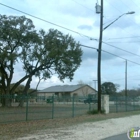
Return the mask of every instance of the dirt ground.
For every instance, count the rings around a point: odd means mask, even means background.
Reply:
[[[112,118],[116,118],[128,116],[133,115],[140,114],[140,113],[138,110],[137,112],[133,112],[117,113],[111,113],[107,115],[103,114],[89,115],[85,115],[78,117],[73,118],[59,119],[53,119],[33,121],[25,122],[20,122],[4,124],[0,124],[0,140],[14,140],[19,138],[22,137],[26,136],[30,134],[34,134],[41,130],[45,130],[47,131],[59,128],[63,128],[67,126],[72,126],[80,124],[87,122],[91,122],[103,120]],[[31,140],[36,140],[34,139],[33,139]]]

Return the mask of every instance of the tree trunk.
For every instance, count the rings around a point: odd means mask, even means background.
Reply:
[[[6,98],[5,101],[5,107],[11,107],[12,105],[12,99],[8,98]]]
[[[5,94],[7,95],[3,95],[1,99],[2,107],[11,107],[12,105],[11,106],[12,100],[12,99],[10,95],[11,94]]]
[[[28,99],[29,97],[27,93],[30,87],[30,84],[32,80],[32,76],[30,76],[28,80],[27,81],[27,82],[23,91],[23,94],[21,95],[23,95],[20,101],[19,106],[19,107],[23,107],[24,103],[24,101],[28,102]]]
[[[19,105],[17,106],[22,107],[24,106],[24,99],[22,98],[19,102]]]
[[[2,107],[5,107],[5,98],[3,97],[1,97],[1,101]]]

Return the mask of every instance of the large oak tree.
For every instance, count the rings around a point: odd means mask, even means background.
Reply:
[[[61,32],[57,30],[51,29],[47,32],[43,30],[36,31],[32,21],[24,16],[12,16],[0,15],[0,72],[0,88],[3,92],[2,91],[3,95],[8,95],[13,94],[15,90],[20,84],[26,80],[25,88],[23,90],[23,94],[27,95],[26,94],[30,87],[32,80],[33,76],[45,79],[51,78],[52,74],[57,74],[60,80],[64,80],[66,78],[72,80],[75,72],[80,65],[81,61],[82,51],[79,44],[69,35],[65,35]],[[14,77],[15,67],[18,64],[22,65],[22,69],[26,73],[19,78],[12,88],[10,88],[11,83]],[[2,104],[5,105],[10,106],[10,100],[3,100]]]

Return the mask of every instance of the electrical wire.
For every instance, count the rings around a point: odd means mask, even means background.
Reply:
[[[107,40],[119,39],[123,39],[134,38],[140,38],[140,36],[134,36],[130,37],[126,37],[114,38],[108,38]]]
[[[11,7],[1,3],[0,4],[1,5],[5,6],[9,8],[25,14],[32,17],[43,21],[48,23],[59,27],[67,30],[80,35],[88,38],[89,39],[95,40],[98,41],[98,39],[92,38],[88,36],[75,31],[59,25],[43,19],[32,15],[27,13]],[[140,65],[140,64],[127,59],[114,54],[104,50],[101,50],[104,52],[120,58],[136,64],[139,65]],[[93,47],[80,44],[80,46],[85,47],[90,49],[94,49],[98,51],[98,49]],[[129,53],[131,53],[127,51],[116,47],[114,45],[113,47],[124,51]],[[126,38],[133,38],[140,37],[140,36],[135,36],[137,37],[123,37]],[[107,45],[111,46],[113,46],[105,42],[102,42]],[[131,54],[139,56],[139,55],[132,53]],[[121,38],[115,38],[118,39],[123,39]],[[116,39],[114,38],[109,38],[112,39]],[[87,8],[90,10],[92,9]]]
[[[17,9],[4,4],[0,3],[0,5],[4,6],[19,12],[27,15],[40,20],[48,23],[56,26],[67,30],[75,33],[83,36],[89,38],[87,39],[98,41],[98,39],[92,38],[88,36],[75,31],[70,29],[57,24],[51,22],[43,19],[30,14]],[[123,59],[126,60],[125,58],[119,56],[108,52],[104,50],[102,50],[102,51],[110,54]],[[90,48],[95,49],[98,51],[98,49],[96,48],[91,47],[91,46],[82,45],[80,46],[86,47],[92,49]],[[129,53],[131,53],[127,51],[114,46],[112,47],[115,47],[116,48],[124,51]],[[130,60],[127,60],[130,62],[140,65],[140,64],[137,63]],[[102,43],[109,45],[110,46],[113,46],[109,44],[105,42]],[[132,53],[131,54],[139,56],[136,54]]]
[[[98,50],[97,48],[85,45],[81,44],[78,44],[81,46],[87,48]]]
[[[116,80],[114,81],[124,80],[125,78],[126,77],[117,79],[112,79],[109,81],[113,81]]]
[[[80,3],[74,0],[71,1],[73,1],[79,5],[80,5],[85,8],[93,12],[95,12],[95,11],[91,9]]]
[[[112,47],[120,50],[130,54],[136,56],[140,57],[140,55],[133,53],[128,51],[115,46],[103,41],[102,42],[102,43]]]
[[[45,22],[53,25],[64,29],[72,32],[77,34],[81,36],[83,36],[89,39],[95,40],[99,40],[98,39],[92,38],[88,36],[73,30],[62,26],[54,23],[46,20],[38,17],[30,14],[17,9],[1,3],[0,4],[1,5],[11,9],[19,12],[29,16],[37,19]]]
[[[90,9],[87,7],[78,2],[74,0],[71,0],[78,4],[87,9],[92,11],[94,10]],[[133,37],[128,37],[116,38],[117,39],[132,38],[140,37],[140,36],[135,36]],[[113,7],[119,11],[121,14],[121,11],[115,7],[113,5]],[[130,8],[126,5],[125,4],[122,0],[122,3],[128,8]],[[110,20],[106,22],[103,24],[109,23],[107,22],[112,21]],[[114,38],[109,38],[112,39],[116,39]],[[108,3],[111,5],[113,4]],[[106,18],[105,15],[104,17]]]
[[[131,79],[135,79],[133,78],[138,77],[138,75],[132,76],[128,76],[127,74],[127,78]],[[124,80],[125,78],[126,77],[122,78],[112,79],[110,79],[114,81],[115,79],[115,81],[118,80]],[[109,76],[110,76],[110,75],[109,74]]]
[[[140,65],[140,63],[135,62],[125,58],[112,53],[102,49],[101,51],[109,54],[115,56],[124,60],[135,64]],[[93,49],[99,51],[98,49],[94,47],[88,46],[81,44],[79,45],[86,48]]]
[[[75,33],[83,36],[88,38],[89,39],[98,41],[98,39],[92,38],[86,35],[80,33],[67,28],[59,25],[51,22],[38,17],[32,15],[22,11],[14,8],[1,3],[0,4],[1,5],[5,6],[9,8],[17,11],[25,14],[40,20],[48,23],[59,27],[67,30]],[[104,42],[103,43],[113,47],[119,49],[128,53],[130,53],[134,55],[137,55],[128,51],[126,51],[117,47],[114,46]]]
[[[120,11],[118,12],[122,14],[123,13],[119,10],[121,9],[117,9],[119,8],[117,7],[112,4],[107,0],[104,2],[106,2],[113,7],[118,11]]]
[[[96,12],[93,10],[89,8],[84,5],[74,0],[71,0],[78,4],[78,5],[80,5],[85,8],[93,12]],[[107,22],[102,25],[106,24]],[[104,18],[106,18],[105,15]],[[99,2],[97,1],[97,3]],[[109,22],[109,21],[108,22]]]
[[[101,42],[107,45],[120,50],[128,53],[132,55],[134,55],[140,57],[140,55],[130,52],[126,50],[122,49],[110,44],[103,41]]]
[[[115,20],[116,18],[111,19],[106,17],[106,16],[103,17],[109,20],[103,23],[103,25],[104,25],[111,22]]]
[[[87,36],[72,30],[62,26],[56,24],[48,21],[40,18],[27,13],[16,9],[9,6],[5,5],[1,3],[0,4],[2,5],[17,11],[25,14],[38,19],[44,21],[48,23],[59,27],[67,30],[75,33],[83,36],[91,39],[91,37]],[[138,65],[140,65],[140,64],[127,59],[114,54],[104,50],[101,50],[104,52],[109,54],[120,58],[128,61],[134,63]],[[80,44],[80,46],[88,48],[93,49],[98,51],[98,49],[93,47]],[[103,42],[104,44],[115,47],[116,48],[124,51],[129,53],[131,53],[127,51],[116,47],[105,42]],[[93,40],[99,41],[97,39],[93,39],[92,37],[92,41]],[[137,55],[133,53],[132,53],[130,54]],[[128,38],[127,36],[126,38]],[[137,56],[139,56],[138,54]]]
[[[125,13],[119,10],[124,8],[119,8],[119,9],[112,4],[107,0],[106,1],[106,2],[117,10],[120,14]],[[132,32],[129,32],[123,29],[120,29],[126,32],[128,35],[128,33],[132,34]],[[116,22],[115,24],[117,24]]]
[[[139,65],[140,65],[139,63],[132,61],[123,57],[121,57],[112,53],[108,52],[109,51],[102,50],[102,51],[112,55],[125,60],[126,61]]]
[[[123,42],[105,42],[108,43],[135,43],[140,42],[140,41],[127,41]]]
[[[138,11],[140,8],[139,4],[136,4],[134,0],[131,0],[131,2],[137,7]]]
[[[124,6],[125,4],[125,8],[126,6],[129,11],[130,7],[125,3],[121,0],[120,0],[123,4]]]
[[[73,1],[79,5],[95,13],[95,10],[93,10],[80,3],[74,0],[71,1]],[[103,25],[106,24],[105,22]],[[97,4],[98,2],[98,0],[97,0]],[[106,18],[105,15],[104,18]],[[109,21],[108,20],[108,22],[109,22]]]
[[[140,9],[140,7],[139,4],[134,3],[136,2],[136,0],[127,1],[127,2],[125,2],[121,0],[120,1],[124,6],[127,7],[127,8],[129,11],[133,11],[135,9],[135,11],[136,13],[139,13],[139,9]],[[139,30],[139,25],[137,24],[134,25],[137,26]],[[109,1],[106,0],[110,5],[113,5],[111,3],[109,3]],[[132,6],[134,6],[134,9],[131,8]],[[124,30],[125,32],[127,32],[126,30],[122,29],[122,30]],[[127,5],[131,5],[131,7]],[[116,10],[120,11],[119,9]],[[123,7],[122,9],[124,9]],[[131,2],[131,3],[130,3]],[[128,3],[129,3],[129,4]],[[135,5],[135,6],[134,5]],[[136,8],[135,8],[136,7]],[[121,9],[121,8],[120,8]],[[130,32],[129,32],[130,33]],[[123,39],[123,38],[122,39]]]

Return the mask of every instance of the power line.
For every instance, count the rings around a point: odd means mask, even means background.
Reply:
[[[136,6],[137,6],[138,11],[140,8],[139,4],[136,4],[134,0],[131,0],[132,3]]]
[[[107,40],[116,39],[121,39],[134,38],[139,38],[140,36],[134,36],[130,37],[126,37],[116,38],[110,38]],[[82,6],[90,10],[92,9],[90,9],[83,5],[79,3],[74,0],[71,0]],[[115,7],[113,8],[116,8],[121,14],[121,11]],[[109,3],[109,4],[113,6],[113,5]],[[92,10],[92,11],[93,11],[94,10]],[[105,16],[104,15],[104,17],[105,17]],[[106,21],[106,23],[107,23],[107,22]],[[105,23],[104,22],[104,24],[105,24]]]
[[[109,81],[120,81],[120,80],[125,80],[125,77],[124,78],[119,78],[119,79],[111,79]],[[140,80],[140,79],[136,79],[128,76],[128,75],[127,78],[131,79],[131,80]],[[106,81],[108,81],[107,79]],[[105,81],[105,80],[104,81]]]
[[[0,4],[1,5],[11,9],[19,12],[29,16],[37,19],[45,22],[53,25],[64,29],[72,32],[77,34],[81,36],[83,36],[89,39],[95,40],[99,40],[98,39],[92,38],[88,36],[78,32],[70,29],[62,26],[54,23],[46,20],[38,17],[30,14],[17,9],[1,3]]]
[[[134,75],[136,76],[126,76],[130,79],[135,79],[133,78],[138,77],[138,75]],[[125,78],[126,77],[123,78],[111,79],[111,81],[114,80],[112,81],[116,80],[114,81],[119,80],[124,80]]]
[[[46,20],[38,17],[30,14],[17,9],[1,3],[0,4],[1,5],[11,9],[19,12],[27,15],[37,19],[45,22],[56,26],[64,29],[72,32],[85,37],[91,40],[99,41],[97,40],[99,39],[92,38],[88,36],[75,31],[68,28],[62,26],[54,23]],[[113,47],[119,49],[128,53],[130,53],[136,56],[140,56],[139,55],[132,53],[128,51],[122,49],[114,46],[105,42],[103,42],[103,43]],[[82,46],[85,47],[85,46],[86,45]]]
[[[140,42],[140,41],[127,41],[123,42],[105,42],[108,43],[135,43]]]
[[[121,0],[121,2],[128,8],[126,9],[130,9],[130,7],[125,3]]]
[[[126,60],[130,62],[135,64],[140,65],[139,63],[129,60],[123,57],[121,57],[112,53],[108,52],[109,51],[102,50],[102,51],[115,56],[119,58],[124,59],[126,62]]]
[[[140,38],[140,36],[133,36],[131,37],[126,37],[114,38],[110,38],[106,40],[118,39],[122,39],[135,38]]]
[[[123,59],[123,60],[127,60],[127,59],[117,55],[104,50],[101,50],[104,52],[117,57]]]
[[[125,78],[113,79],[109,80],[109,81],[113,81],[116,80],[114,81],[119,80],[124,80],[126,78],[124,77]]]
[[[113,45],[107,43],[103,41],[101,42],[107,45],[115,48],[123,51],[136,56],[140,57],[140,55],[133,53],[123,49],[117,47]]]
[[[135,64],[140,65],[139,63],[135,62],[125,58],[112,53],[104,50],[102,48],[101,52],[102,51],[109,54],[117,57],[122,59],[126,61],[127,59],[127,61]],[[98,49],[94,47],[88,46],[82,44],[78,44],[81,46],[86,48],[93,49],[98,51]]]
[[[107,45],[120,50],[130,54],[136,56],[140,57],[140,55],[133,53],[128,51],[115,46],[103,41],[101,42]]]
[[[74,1],[76,3],[89,10],[95,12],[95,11],[91,9],[80,3],[74,0],[71,1]]]
[[[95,12],[95,11],[91,9],[80,3],[74,0],[71,1],[73,1],[79,5],[93,12]],[[104,18],[106,18],[105,15]],[[97,3],[98,3],[98,2],[97,1]],[[105,22],[105,24],[106,24],[106,23]]]
[[[104,2],[106,2],[116,9],[118,11],[121,13],[123,13],[119,10],[121,9],[119,9],[112,4],[107,0]]]
[[[112,4],[106,0],[107,3],[109,4],[122,14],[122,11],[119,10],[122,9],[124,8],[119,8],[118,10],[118,6],[117,8]],[[123,29],[120,30],[123,30],[127,33],[131,33],[132,35],[132,32],[129,32]],[[117,24],[116,22],[115,24]]]
[[[88,48],[98,50],[97,48],[85,45],[81,44],[79,45],[86,48]]]
[[[116,17],[112,19],[110,19],[104,23],[102,24],[104,25],[108,23],[109,22],[111,22],[116,19]],[[107,19],[107,17],[105,16],[103,17]]]

